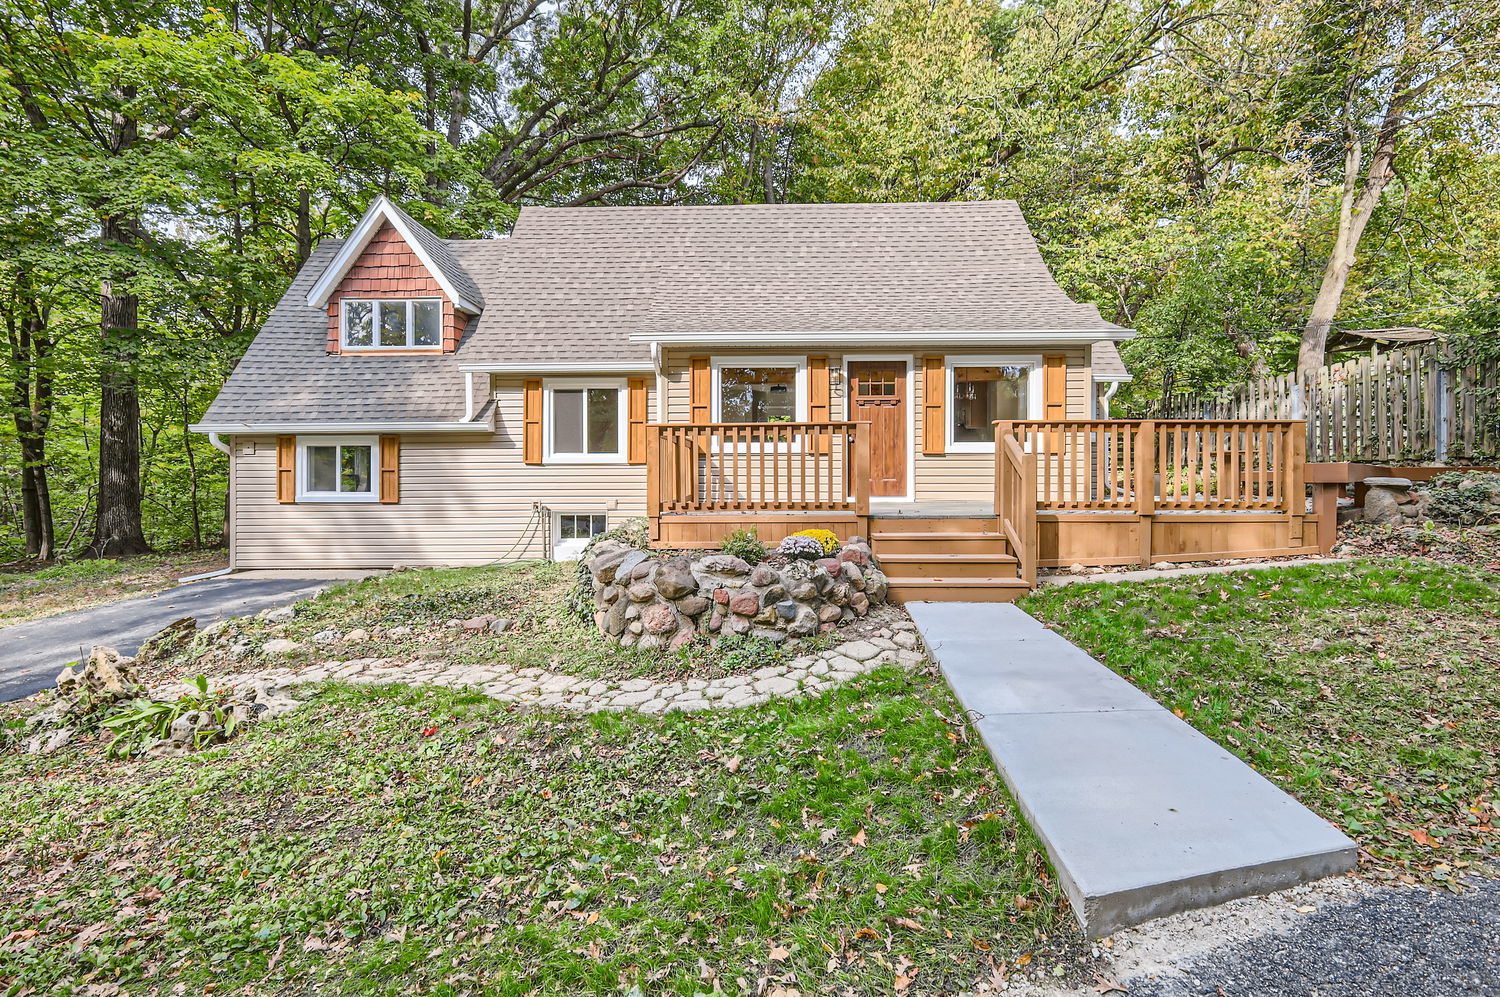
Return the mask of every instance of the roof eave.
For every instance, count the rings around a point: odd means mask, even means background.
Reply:
[[[385,421],[351,422],[314,421],[300,422],[218,422],[193,424],[188,427],[191,432],[226,435],[324,433],[368,434],[379,433],[494,432],[493,422],[488,418],[477,418],[473,421],[431,422],[399,422]]]
[[[1135,336],[1132,330],[1115,327],[1087,329],[950,330],[901,331],[879,330],[811,331],[743,331],[719,333],[634,333],[629,341],[677,346],[694,346],[743,345],[748,341],[758,345],[801,345],[809,342],[847,344],[886,343],[905,345],[977,346],[1093,343],[1102,340],[1121,341]]]

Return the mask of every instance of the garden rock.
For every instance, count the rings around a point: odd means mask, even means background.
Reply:
[[[282,607],[265,610],[259,614],[262,619],[272,623],[285,622],[292,620],[295,615],[295,607],[291,606]]]
[[[689,561],[685,558],[675,558],[665,563],[658,571],[655,580],[655,585],[658,592],[668,599],[677,599],[696,591],[698,585],[689,567]]]
[[[492,633],[501,634],[511,629],[513,625],[511,619],[502,618],[491,619],[486,628]]]
[[[283,656],[302,650],[302,646],[299,642],[283,638],[277,638],[266,642],[262,647],[262,653],[267,656]],[[344,641],[348,642],[349,639],[347,635]]]
[[[111,702],[131,698],[139,694],[143,687],[135,678],[132,668],[135,659],[121,656],[115,648],[95,644],[80,672],[70,666],[63,669],[56,678],[57,692],[64,697],[82,697],[94,702]]]
[[[350,644],[366,642],[369,638],[369,634],[364,628],[357,628],[345,634],[343,638],[343,643]]]
[[[1408,518],[1403,507],[1412,501],[1411,493],[1412,482],[1405,478],[1379,476],[1364,479],[1363,483],[1367,489],[1364,504],[1364,518],[1368,522],[1380,525],[1403,525]]]
[[[693,617],[700,615],[709,608],[710,602],[707,598],[699,595],[691,595],[677,602],[677,609],[686,616]]]
[[[644,610],[641,619],[647,633],[657,635],[667,634],[676,630],[678,626],[677,614],[671,606],[663,604],[655,604]]]

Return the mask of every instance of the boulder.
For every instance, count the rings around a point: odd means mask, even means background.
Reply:
[[[785,600],[788,596],[787,590],[778,584],[772,586],[761,593],[761,602],[763,606],[770,606],[778,602]]]
[[[636,565],[630,572],[630,578],[634,581],[645,581],[649,582],[653,579],[658,567],[658,562],[648,559]]]
[[[808,636],[816,631],[820,623],[820,615],[809,606],[798,606],[795,616],[787,626],[787,633],[794,636]]]
[[[729,600],[729,607],[732,612],[741,616],[752,616],[760,611],[760,596],[754,592],[739,592]]]
[[[788,621],[794,620],[798,616],[799,605],[796,601],[789,599],[775,603],[774,610],[776,614],[781,620]]]
[[[647,633],[659,635],[671,633],[677,630],[679,625],[677,615],[673,607],[663,604],[656,604],[644,609],[641,618],[644,628]]]
[[[704,557],[696,562],[696,567],[706,573],[735,576],[748,575],[752,570],[750,565],[742,559],[733,555],[720,553]]]
[[[858,565],[853,562],[845,562],[843,566],[842,577],[853,589],[863,591],[866,586],[866,581],[863,573]]]
[[[626,579],[631,578],[635,569],[649,558],[644,552],[633,549],[629,549],[618,564],[615,573],[615,578]]]
[[[693,617],[701,614],[708,609],[710,603],[708,599],[698,595],[691,595],[679,600],[676,605],[679,612],[686,616]]]
[[[647,581],[634,581],[629,586],[626,591],[630,599],[635,602],[644,602],[654,600],[656,596],[656,588]]]
[[[856,592],[851,596],[849,605],[857,615],[862,616],[869,612],[870,604],[868,597],[862,592]]]
[[[261,618],[269,622],[277,623],[290,621],[295,615],[295,606],[286,606],[264,610],[259,615]]]
[[[750,583],[755,586],[764,587],[775,585],[780,581],[780,577],[774,569],[764,563],[755,567],[750,575]]]
[[[825,603],[817,612],[819,621],[825,623],[836,623],[842,617],[843,613],[841,608],[830,603]]]
[[[267,656],[283,656],[302,650],[303,646],[299,642],[282,638],[277,638],[266,642],[262,647],[262,653]]]
[[[1375,476],[1362,480],[1367,487],[1364,502],[1364,518],[1366,522],[1382,525],[1402,525],[1406,519],[1406,511],[1401,507],[1408,502],[1412,482],[1405,478]]]
[[[869,557],[865,550],[852,546],[848,546],[838,552],[837,559],[842,562],[858,565],[863,565],[868,562]]]
[[[510,619],[504,618],[497,618],[490,621],[487,628],[491,633],[500,634],[512,629],[513,623]]]
[[[686,557],[675,557],[661,565],[655,580],[656,589],[666,598],[676,600],[697,591],[697,582],[690,569],[690,563]]]
[[[595,580],[603,585],[614,581],[619,567],[627,555],[633,552],[633,548],[619,541],[607,540],[596,545],[590,554],[588,562],[588,569]]]
[[[816,599],[819,594],[819,589],[814,583],[806,579],[800,579],[791,583],[788,587],[788,591],[791,597],[797,600],[805,602]]]
[[[820,567],[831,577],[838,577],[842,569],[842,562],[835,558],[823,558],[814,562],[816,566]]]

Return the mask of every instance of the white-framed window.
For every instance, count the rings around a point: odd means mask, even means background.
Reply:
[[[807,358],[794,356],[734,356],[713,358],[713,411],[715,421],[726,423],[798,422],[807,420]]]
[[[606,513],[554,513],[553,558],[558,561],[577,560],[585,547],[592,538],[606,531],[608,526]]]
[[[378,438],[370,436],[352,437],[299,437],[297,441],[297,465],[298,501],[356,502],[378,500]]]
[[[544,382],[544,461],[550,463],[621,463],[627,459],[628,431],[626,381],[618,379],[558,379]]]
[[[1040,419],[1042,412],[1041,382],[1040,375],[1042,358],[1038,356],[989,355],[985,356],[948,356],[946,363],[946,451],[992,453],[995,445],[994,421]]]
[[[342,348],[348,350],[413,349],[442,349],[443,301],[439,298],[395,299],[372,299],[346,298],[341,301]]]

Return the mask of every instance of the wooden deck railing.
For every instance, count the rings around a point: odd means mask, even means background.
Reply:
[[[830,422],[826,423],[686,424],[652,424],[647,426],[648,516],[721,512],[829,512],[868,515],[870,482],[869,423]]]
[[[1306,499],[1304,480],[1305,427],[1301,421],[1092,420],[1039,422],[997,422],[997,459],[1004,463],[1002,440],[1009,438],[1036,460],[1037,507],[1046,511],[1127,511],[1145,515],[1160,511],[1304,511]]]
[[[1036,488],[1037,454],[1025,452],[1016,436],[1009,434],[997,434],[996,494],[995,509],[1001,530],[1018,560],[1018,576],[1030,585],[1035,585],[1038,550]]]

